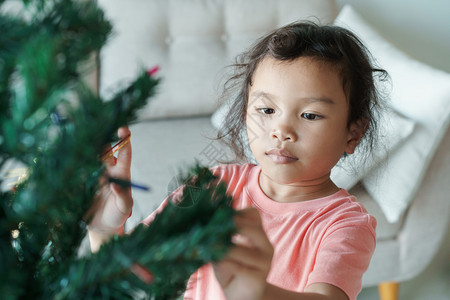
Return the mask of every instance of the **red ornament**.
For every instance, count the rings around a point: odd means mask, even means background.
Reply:
[[[152,68],[148,70],[147,69],[147,73],[150,77],[154,75],[155,73],[159,71],[160,67],[158,65],[156,66],[155,66]]]

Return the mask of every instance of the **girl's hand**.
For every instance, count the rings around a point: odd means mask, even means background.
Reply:
[[[239,212],[234,219],[239,233],[234,240],[234,245],[224,259],[220,262],[214,265],[215,274],[224,291],[225,295],[227,299],[240,299],[244,300],[257,299],[262,299],[266,286],[266,279],[271,267],[271,263],[273,255],[273,248],[264,231],[259,213],[255,208],[248,208]]]
[[[106,170],[105,174],[100,181],[100,188],[97,194],[95,204],[88,212],[86,216],[92,218],[88,226],[92,252],[98,250],[101,244],[113,234],[119,234],[123,233],[123,226],[130,215],[132,210],[133,202],[130,188],[125,188],[113,183],[108,183],[108,177],[123,179],[129,181],[131,177],[130,167],[131,165],[131,143],[129,142],[118,150],[118,155],[116,159],[113,155],[104,161],[106,166]],[[130,131],[126,126],[118,129],[118,137],[121,139],[129,135]]]

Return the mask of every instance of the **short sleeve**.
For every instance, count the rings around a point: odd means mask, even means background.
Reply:
[[[167,205],[169,200],[169,198],[166,198],[155,211],[154,211],[142,221],[141,222],[141,223],[146,225],[149,226],[154,220],[157,214],[161,213]]]
[[[213,174],[218,177],[220,181],[225,181],[228,185],[228,190],[230,187],[230,180],[235,180],[240,178],[239,174],[239,170],[241,169],[239,165],[233,165],[220,165],[213,167],[210,169]],[[161,213],[167,205],[170,200],[175,203],[182,198],[184,186],[183,184],[176,189],[161,203],[159,207],[143,220],[141,223],[148,226],[152,223],[155,218],[157,214]]]
[[[368,267],[376,245],[376,238],[375,234],[376,220],[368,214],[365,214],[361,217],[355,217],[345,218],[346,222],[339,222],[339,224],[332,226],[322,241],[317,254],[313,270],[309,276],[307,286],[316,283],[327,283],[336,286],[345,292],[350,300],[355,300],[362,287],[362,276]]]

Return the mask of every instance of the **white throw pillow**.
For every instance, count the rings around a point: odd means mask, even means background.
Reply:
[[[347,5],[341,11],[334,24],[348,28],[357,34],[362,40],[376,59],[381,67],[387,70],[391,76],[393,88],[390,105],[393,109],[409,119],[414,121],[416,125],[412,134],[394,151],[389,156],[389,160],[377,167],[363,179],[363,183],[370,195],[377,201],[389,222],[397,222],[414,198],[429,164],[449,125],[450,119],[450,74],[433,68],[410,57],[396,48],[382,37],[367,23],[357,14],[351,6]]]
[[[378,147],[374,149],[374,153],[362,161],[360,158],[362,154],[363,148],[357,147],[354,154],[342,159],[335,168],[331,171],[331,178],[337,186],[349,190],[378,166],[389,161],[390,154],[412,134],[415,125],[414,122],[401,116],[389,108],[382,113],[380,124],[380,136],[378,142]]]

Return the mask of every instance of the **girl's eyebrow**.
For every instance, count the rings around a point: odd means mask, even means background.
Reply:
[[[305,100],[311,103],[320,102],[320,103],[329,104],[335,104],[335,103],[331,98],[325,97],[300,97],[299,100]],[[277,98],[273,95],[269,93],[262,91],[256,91],[252,93],[251,92],[250,98],[254,99],[257,98],[263,98],[272,100]]]
[[[325,97],[304,97],[299,99],[305,100],[311,102],[318,102],[326,104],[335,104],[335,103],[331,98]]]
[[[275,96],[269,93],[262,91],[254,91],[256,92],[252,92],[250,96],[252,97],[250,98],[260,98],[260,97],[264,98],[271,99],[275,98]]]

